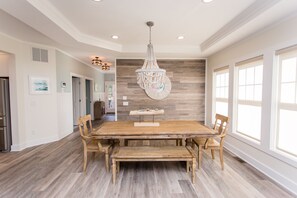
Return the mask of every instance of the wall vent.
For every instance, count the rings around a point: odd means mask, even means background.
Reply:
[[[38,48],[34,48],[33,46],[32,51],[32,57],[33,61],[46,62],[48,62],[48,50]]]

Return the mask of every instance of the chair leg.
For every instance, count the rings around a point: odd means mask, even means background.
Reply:
[[[105,163],[106,169],[109,173],[109,154],[108,149],[105,153]]]
[[[116,176],[116,160],[114,159],[112,159],[112,176],[113,184],[115,184]]]
[[[124,146],[128,146],[129,142],[129,140],[125,139],[124,140]]]
[[[202,161],[202,145],[198,145],[198,169],[200,169]]]
[[[84,158],[83,171],[86,172],[87,162],[87,151],[88,150],[84,149]]]
[[[223,155],[223,148],[220,148],[219,153],[220,151],[220,158],[221,166],[222,170],[224,170],[224,166]]]
[[[116,162],[116,167],[117,165],[116,170],[118,174],[120,170],[120,162]]]
[[[190,161],[186,161],[186,171],[189,172],[190,168],[190,164],[189,166]]]
[[[215,159],[214,150],[215,149],[211,149],[212,160],[213,159]]]
[[[196,160],[194,157],[192,160],[192,182],[194,185],[195,181],[195,174],[196,164]]]
[[[194,151],[195,149],[195,145],[196,145],[193,141],[192,139],[191,146]]]

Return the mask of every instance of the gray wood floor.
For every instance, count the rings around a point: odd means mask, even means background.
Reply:
[[[217,152],[216,159],[212,160],[209,152],[204,153],[202,168],[201,170],[196,170],[197,179],[195,184],[190,183],[190,175],[185,170],[185,164],[181,162],[154,162],[122,163],[120,172],[115,185],[112,184],[111,173],[105,171],[104,158],[103,154],[97,154],[93,160],[89,154],[89,161],[86,175],[82,171],[83,160],[82,149],[82,145],[78,131],[57,142],[26,149],[20,152],[0,153],[0,197],[114,197],[121,197],[125,198],[132,197],[212,197],[234,197],[238,198],[251,197],[294,197],[259,172],[246,163],[225,151],[225,170],[221,171]]]

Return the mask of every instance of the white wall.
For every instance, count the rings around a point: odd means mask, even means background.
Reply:
[[[58,140],[67,135],[73,131],[71,81],[71,75],[74,73],[82,77],[82,93],[85,93],[85,79],[89,79],[97,84],[98,89],[93,94],[93,101],[99,100],[100,95],[104,95],[104,75],[98,71],[58,51],[52,47],[23,42],[5,35],[0,34],[0,76],[8,76],[10,80],[11,110],[12,123],[12,150],[17,151],[28,147]],[[38,95],[30,94],[29,77],[44,77],[49,78],[50,84],[50,94]],[[32,61],[31,47],[43,48],[48,50],[48,63]],[[82,109],[82,116],[85,112],[85,97],[82,97],[83,102]],[[61,89],[61,82],[67,82],[66,89]],[[92,91],[94,89],[92,84]]]
[[[20,150],[24,148],[52,141],[57,140],[57,108],[56,89],[56,71],[54,50],[46,47],[40,47],[48,49],[49,53],[49,63],[32,62],[31,49],[32,45],[15,40],[4,35],[0,35],[0,51],[9,53],[8,66],[8,70],[10,81],[11,105],[12,127],[12,150]],[[44,77],[49,77],[52,91],[51,94],[45,95],[31,95],[29,92],[29,76]],[[41,46],[35,45],[35,47],[39,47]]]
[[[91,89],[93,98],[91,106],[93,107],[95,101],[104,99],[104,74],[74,59],[62,52],[57,50],[56,52],[57,78],[58,102],[58,117],[59,133],[60,137],[63,137],[74,131],[73,130],[73,120],[72,81],[72,76],[79,77],[81,82],[81,100],[82,98],[81,107],[82,110],[81,115],[85,115],[86,105],[86,101],[85,80],[87,79],[91,80]],[[61,82],[66,82],[66,88],[62,89],[61,86]],[[95,84],[97,85],[97,89],[95,91]]]
[[[231,123],[230,130],[225,143],[226,148],[246,161],[297,195],[297,160],[286,158],[279,154],[271,150],[270,140],[272,137],[271,133],[274,122],[273,116],[274,112],[272,106],[274,106],[275,101],[270,98],[274,98],[274,90],[272,85],[274,84],[273,75],[275,75],[275,66],[274,55],[276,50],[296,44],[297,44],[297,16],[291,16],[291,17],[248,38],[211,56],[208,58],[207,79],[207,101],[212,101],[212,78],[213,80],[212,74],[214,69],[222,66],[229,65],[230,69],[230,77],[229,81],[230,85],[229,98],[229,116],[233,119],[233,114],[234,82],[234,64],[239,61],[254,57],[260,55],[264,55],[263,97],[262,100],[262,130],[261,143],[260,145],[250,142],[232,132],[232,120]],[[211,125],[212,107],[211,102],[208,102],[206,107],[207,111],[206,123]]]
[[[1,53],[0,51],[0,76],[3,77],[9,77],[9,66],[10,54],[5,53]]]

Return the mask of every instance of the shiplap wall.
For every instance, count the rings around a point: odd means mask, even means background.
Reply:
[[[159,67],[165,69],[168,77],[170,78],[172,85],[171,92],[168,97],[162,100],[153,100],[146,95],[145,91],[141,89],[137,83],[137,80],[135,70],[141,68],[144,62],[144,59],[116,59],[117,71],[117,110],[118,120],[135,120],[140,119],[136,116],[129,116],[129,111],[145,108],[156,108],[165,110],[165,114],[154,118],[157,120],[193,120],[204,121],[205,115],[205,60],[158,60]],[[129,102],[129,106],[123,106],[123,96],[127,96],[127,101]],[[149,120],[153,118],[147,116],[145,119]]]

